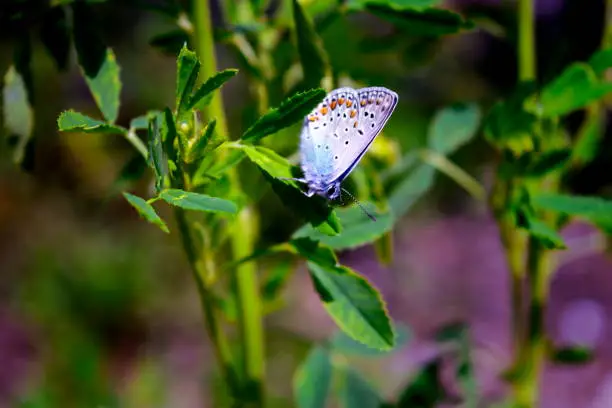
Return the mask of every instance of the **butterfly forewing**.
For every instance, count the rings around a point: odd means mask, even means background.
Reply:
[[[356,90],[349,88],[340,88],[330,92],[322,102],[305,118],[302,130],[300,147],[302,158],[302,168],[304,172],[306,181],[310,184],[315,184],[321,188],[340,182],[348,175],[357,164],[375,138],[379,134],[394,110],[398,100],[397,93],[382,87],[372,87]]]

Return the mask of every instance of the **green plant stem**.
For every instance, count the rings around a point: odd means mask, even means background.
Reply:
[[[240,386],[234,366],[227,341],[222,330],[218,312],[215,307],[213,298],[206,284],[206,274],[198,260],[197,251],[193,242],[192,235],[186,216],[185,211],[179,208],[175,208],[174,211],[183,247],[189,262],[198,291],[202,308],[204,314],[206,331],[211,341],[215,355],[220,365],[221,373],[226,382],[231,394],[237,394],[240,390]]]
[[[518,59],[519,81],[526,81],[536,79],[535,41],[534,30],[535,32],[534,9],[533,0],[518,0]]]
[[[232,285],[238,306],[238,319],[241,338],[242,354],[242,373],[243,381],[240,399],[253,406],[260,407],[264,406],[263,380],[265,368],[262,311],[256,267],[254,262],[245,262],[236,268]],[[208,1],[195,1],[194,6],[194,31],[196,50],[202,65],[200,79],[207,78],[217,73],[216,57],[214,48],[213,31]],[[248,207],[243,209],[237,217],[231,236],[231,246],[234,259],[240,259],[252,253],[254,242],[253,236],[256,230],[256,223],[252,212]],[[221,94],[217,92],[210,105],[203,113],[206,119],[216,118],[218,135],[223,138],[229,139],[226,119]],[[231,185],[237,195],[241,193],[238,174],[234,171],[229,171]]]

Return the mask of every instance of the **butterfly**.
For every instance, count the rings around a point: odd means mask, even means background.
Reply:
[[[354,199],[350,193],[341,187],[341,183],[357,165],[369,147],[388,121],[398,102],[398,94],[384,87],[370,87],[358,89],[344,87],[330,91],[314,110],[304,118],[300,138],[301,168],[304,174],[304,178],[294,180],[307,184],[308,190],[305,194],[310,197],[316,194],[333,201],[341,196],[343,190]],[[372,216],[360,205],[366,214],[374,220]]]

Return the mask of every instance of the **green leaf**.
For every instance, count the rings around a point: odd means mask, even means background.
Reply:
[[[343,228],[340,234],[333,236],[326,235],[314,229],[311,225],[307,224],[294,233],[293,238],[307,237],[320,242],[334,249],[345,249],[354,248],[368,244],[383,236],[387,232],[391,230],[393,226],[394,218],[390,212],[380,214],[372,203],[363,203],[367,210],[376,215],[376,222],[373,222],[357,205],[347,208],[341,208],[336,210],[338,217]]]
[[[169,233],[169,229],[162,219],[158,216],[153,207],[142,198],[123,191],[123,194],[126,199],[138,212],[143,218],[149,222],[158,226],[163,232]]]
[[[304,88],[314,88],[322,86],[324,78],[331,76],[331,69],[329,63],[329,59],[320,38],[316,32],[313,24],[305,13],[298,0],[292,0],[293,8],[293,15],[296,32],[297,42],[297,46],[303,70],[304,78]]]
[[[217,73],[205,81],[193,94],[189,99],[189,101],[185,109],[188,110],[196,107],[200,109],[209,104],[212,96],[212,93],[220,88],[238,73],[238,69],[227,69]]]
[[[475,26],[471,21],[467,21],[460,15],[445,9],[433,8],[418,8],[407,6],[387,4],[374,1],[366,3],[366,10],[379,17],[391,23],[402,30],[412,35],[430,36],[434,37],[456,33],[463,30],[469,30]]]
[[[148,155],[147,160],[150,167],[154,170],[156,178],[156,191],[158,192],[163,189],[165,180],[169,173],[168,162],[167,157],[164,151],[163,146],[161,129],[163,120],[163,113],[160,113],[149,118],[148,139]]]
[[[98,28],[98,23],[94,14],[85,2],[73,2],[72,6],[73,10],[73,35],[79,63],[87,84],[99,109],[108,123],[113,124],[117,119],[120,101],[119,99],[122,85],[119,74],[120,70],[113,51],[105,46],[101,38]]]
[[[62,131],[72,132],[77,131],[88,133],[104,133],[123,134],[127,133],[127,129],[120,126],[114,125],[101,121],[71,110],[60,113],[57,121],[59,130]]]
[[[260,146],[250,146],[246,145],[241,147],[253,163],[257,164],[263,172],[265,177],[271,184],[273,189],[286,206],[293,209],[299,216],[305,219],[309,222],[321,232],[328,235],[334,235],[341,232],[341,224],[336,214],[324,198],[318,196],[312,197],[306,197],[293,180],[282,180],[280,179],[294,177],[292,165],[288,161],[271,150]]]
[[[197,136],[197,139],[192,142],[189,147],[185,159],[187,163],[191,163],[196,161],[203,157],[206,151],[206,148],[212,137],[216,126],[216,120],[212,119],[207,125],[203,131],[202,134]]]
[[[437,407],[439,402],[445,398],[445,394],[444,389],[440,381],[441,361],[437,359],[428,364],[413,378],[400,395],[397,404],[397,408],[433,408]]]
[[[134,118],[130,121],[130,128],[137,130],[142,129],[147,129],[149,125],[149,120],[150,122],[151,118],[156,116],[160,114],[162,112],[155,110],[150,110],[152,111],[148,111],[146,115],[142,115]]]
[[[25,151],[32,134],[34,123],[34,114],[28,99],[28,95],[25,83],[22,77],[14,66],[10,66],[4,77],[4,84],[2,92],[3,99],[2,103],[3,109],[3,123],[8,135],[12,137],[16,137],[17,142],[13,150],[13,158],[16,163],[21,163],[25,155]]]
[[[296,94],[282,102],[280,106],[271,110],[263,116],[258,119],[242,136],[242,140],[253,143],[268,135],[273,134],[303,119],[309,113],[324,99],[326,92],[324,89],[318,88]]]
[[[232,214],[237,213],[238,207],[231,201],[202,194],[175,189],[167,189],[160,192],[160,198],[167,202],[169,204],[188,210],[223,213]]]
[[[572,162],[579,165],[584,165],[592,161],[598,155],[601,140],[605,130],[605,111],[598,105],[590,107],[587,111],[587,115],[584,122],[581,127],[581,132],[577,135],[575,144],[572,150]]]
[[[341,381],[341,386],[339,394],[339,398],[344,408],[379,408],[384,401],[374,387],[364,379],[362,375],[355,370],[349,367],[347,367],[342,371],[343,377]]]
[[[62,7],[51,7],[44,14],[40,30],[40,40],[54,60],[59,70],[65,70],[67,66],[70,48],[70,40],[69,24],[66,17],[65,9]]]
[[[572,216],[584,218],[594,223],[609,233],[612,232],[612,202],[598,197],[576,196],[562,194],[546,193],[540,193],[531,195],[531,203],[535,209],[539,209],[553,211]]]
[[[591,57],[588,62],[591,67],[596,75],[600,76],[605,73],[608,68],[612,67],[612,48],[607,48],[598,51],[594,53]]]
[[[571,365],[581,365],[590,362],[594,359],[595,355],[595,351],[587,347],[581,346],[575,345],[577,346],[571,346],[559,348],[554,349],[552,353],[551,360],[556,363],[560,364]]]
[[[329,248],[323,247],[308,239],[300,238],[291,242],[298,252],[308,260],[308,267],[314,286],[322,301],[324,306],[339,327],[352,338],[370,347],[381,350],[389,350],[395,346],[395,335],[385,306],[379,294],[367,280],[350,269],[339,265],[335,261],[335,256]]]
[[[332,369],[331,358],[327,351],[320,347],[315,347],[309,353],[306,359],[297,370],[293,382],[293,387],[297,408],[318,408],[325,407],[328,394],[331,386],[332,374]]]
[[[525,99],[535,90],[535,84],[530,82],[520,84],[510,97],[506,101],[495,104],[487,116],[485,121],[484,132],[485,138],[494,145],[502,149],[508,149],[517,155],[534,149],[533,134],[537,120],[536,116],[531,113],[525,111],[523,107]]]
[[[394,349],[390,350],[381,350],[375,349],[365,346],[361,343],[354,340],[343,332],[341,331],[336,332],[330,341],[330,345],[333,351],[341,353],[350,356],[374,356],[372,357],[387,355],[391,352],[396,352],[405,346],[409,341],[411,337],[411,333],[406,325],[398,324],[395,328],[396,336]]]
[[[432,7],[438,5],[442,0],[348,0],[346,4],[347,9],[351,11],[361,11],[365,10],[366,5],[374,3],[386,4],[396,8],[424,9]]]
[[[478,130],[481,118],[481,114],[477,104],[469,104],[467,105],[457,105],[445,108],[436,113],[431,123],[428,138],[429,147],[433,150],[445,155],[453,152],[473,139]]]
[[[188,108],[191,97],[198,75],[200,67],[200,63],[194,51],[190,51],[184,44],[177,59],[177,75],[176,98],[177,119],[181,117],[190,109]]]
[[[537,239],[543,246],[549,249],[566,249],[567,247],[563,239],[558,232],[544,222],[529,215],[525,220],[523,227],[528,231],[530,235]]]
[[[403,180],[393,189],[389,198],[389,205],[396,220],[400,219],[410,210],[417,200],[430,190],[433,185],[435,172],[434,168],[426,164],[421,164],[411,171],[409,175]]]
[[[517,157],[510,155],[506,155],[500,166],[500,175],[504,178],[524,177],[527,178],[541,178],[551,173],[562,169],[568,163],[572,153],[572,149],[562,148],[560,149],[554,149],[540,153],[532,152],[525,153]]]
[[[282,290],[293,272],[293,262],[289,259],[285,259],[280,261],[276,264],[268,268],[268,271],[263,281],[261,292],[262,294],[262,298],[267,301],[272,301],[280,296]]]
[[[612,91],[612,83],[604,82],[599,81],[594,71],[589,65],[582,63],[574,63],[562,72],[560,76],[556,78],[542,90],[541,95],[532,97],[525,101],[525,109],[537,115],[544,117],[553,117],[567,114],[575,110],[580,109],[591,103],[596,101]]]

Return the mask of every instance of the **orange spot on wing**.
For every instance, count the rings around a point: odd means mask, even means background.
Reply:
[[[317,118],[313,116],[309,116],[308,119],[310,122],[314,122],[316,119]]]
[[[350,113],[350,117],[353,118],[355,117],[357,112],[355,111],[357,110],[352,110]]]
[[[350,108],[352,106],[353,102],[351,100],[347,100],[346,102],[346,106]]]
[[[337,104],[337,103],[334,99],[330,104],[331,109],[334,110],[336,108]]]
[[[339,105],[343,105],[345,100],[344,98],[339,98],[338,103]]]
[[[324,115],[328,112],[328,109],[325,107],[324,107],[320,109],[321,114]]]
[[[353,127],[356,128],[357,128],[358,124],[358,121],[355,121]]]
[[[367,102],[366,101],[365,99],[362,99],[360,103],[362,105],[360,106],[365,106]]]

